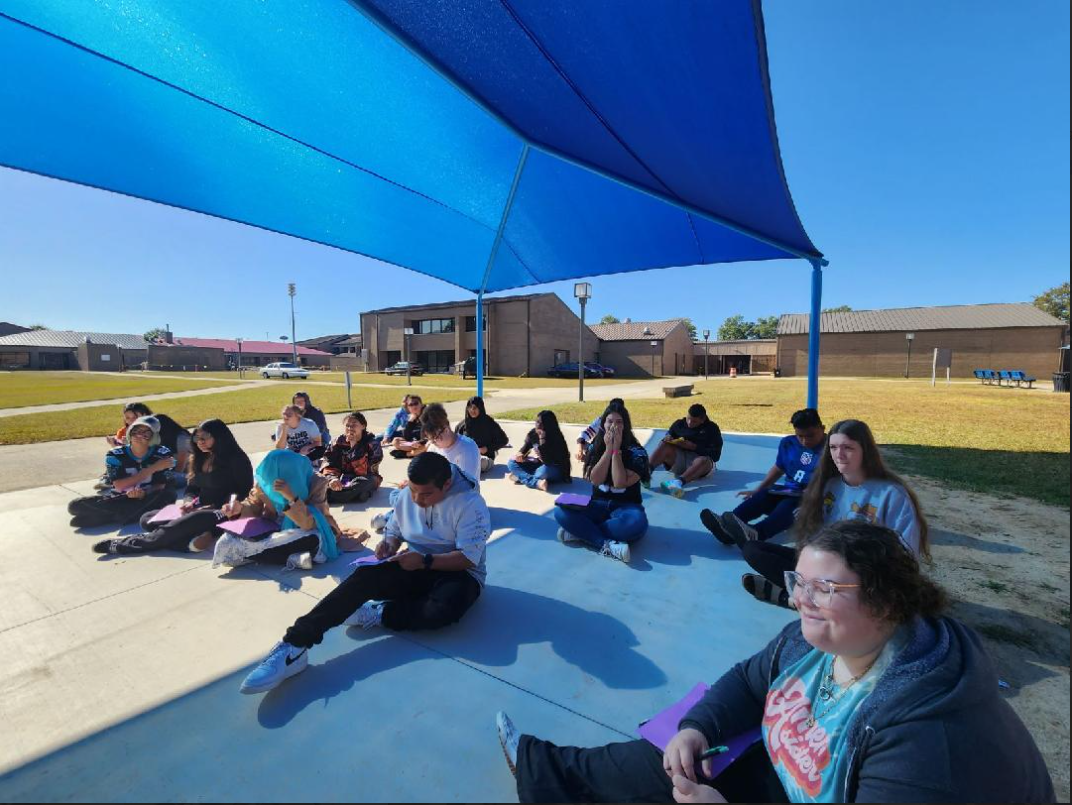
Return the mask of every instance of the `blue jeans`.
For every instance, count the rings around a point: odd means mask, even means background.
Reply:
[[[800,506],[800,497],[775,495],[763,490],[745,499],[733,512],[738,517],[744,522],[749,523],[766,514],[766,518],[753,526],[757,532],[761,541],[766,541],[790,528],[794,521],[795,511]]]
[[[585,509],[574,509],[556,506],[554,510],[554,518],[564,530],[595,548],[602,548],[604,541],[609,540],[630,543],[640,539],[647,530],[648,522],[643,507],[635,504],[622,504],[614,501],[593,499]]]
[[[539,480],[546,480],[549,484],[564,480],[564,474],[559,467],[552,465],[547,465],[535,459],[529,459],[519,462],[512,458],[507,461],[508,471],[518,478],[521,483],[531,488],[536,488]]]

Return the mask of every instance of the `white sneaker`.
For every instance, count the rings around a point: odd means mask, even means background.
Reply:
[[[494,463],[492,459],[485,455],[480,457],[480,472],[485,473],[489,471],[492,467]]]
[[[240,688],[240,693],[249,694],[264,692],[275,688],[284,680],[305,670],[308,664],[308,649],[295,647],[284,641],[275,645],[267,656],[245,679]]]
[[[496,726],[501,747],[512,775],[516,776],[516,768],[520,734],[507,714],[500,710],[496,716]]]
[[[372,529],[377,532],[383,532],[388,522],[390,512],[380,512],[373,516],[371,523]]]
[[[583,540],[560,527],[557,532],[557,537],[558,541],[565,545],[577,544],[583,542]]]
[[[382,615],[384,606],[384,602],[378,601],[368,601],[358,609],[344,621],[345,625],[368,629],[382,625]]]
[[[286,570],[311,570],[313,567],[313,559],[310,552],[304,552],[291,554],[286,561]]]
[[[631,553],[628,543],[618,541],[608,540],[604,542],[601,553],[606,556],[613,558],[628,564],[631,558]]]
[[[684,494],[684,487],[683,482],[679,479],[675,478],[664,481],[661,485],[661,488],[670,495],[676,498],[682,498]]]

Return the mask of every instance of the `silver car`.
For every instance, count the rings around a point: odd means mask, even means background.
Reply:
[[[309,371],[291,362],[275,362],[267,365],[261,368],[262,377],[266,379],[273,378],[280,378],[284,379],[295,378],[299,378],[304,379],[309,377]]]

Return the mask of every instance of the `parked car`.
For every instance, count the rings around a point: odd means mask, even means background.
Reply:
[[[557,365],[547,370],[547,374],[551,377],[568,378],[576,378],[578,375],[578,362],[572,362]],[[585,378],[600,378],[605,377],[605,367],[591,362],[585,362],[584,372]]]
[[[273,378],[280,378],[284,379],[295,378],[299,378],[304,379],[309,377],[309,371],[291,362],[275,362],[267,365],[261,368],[262,377],[266,379]]]
[[[425,371],[422,365],[415,362],[400,361],[384,370],[386,375],[394,375],[422,375]]]

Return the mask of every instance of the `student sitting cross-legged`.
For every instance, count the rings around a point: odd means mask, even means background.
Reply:
[[[589,451],[597,438],[602,432],[602,414],[592,421],[581,433],[576,441],[576,459],[583,464]],[[610,399],[607,404],[607,407],[624,407],[625,404],[622,398],[615,397]]]
[[[650,463],[652,467],[662,467],[671,471],[673,478],[663,482],[662,488],[675,497],[682,498],[687,483],[706,476],[714,470],[723,448],[723,439],[718,425],[708,418],[705,407],[697,403],[690,406],[686,416],[672,423],[665,436],[652,453]]]
[[[455,433],[460,436],[467,436],[475,442],[480,454],[480,473],[487,473],[494,464],[496,453],[510,442],[508,437],[494,418],[487,414],[484,401],[481,396],[473,396],[467,402],[464,419],[455,427]]]
[[[312,462],[322,458],[325,448],[321,430],[314,421],[303,416],[302,410],[299,406],[291,404],[284,407],[281,413],[281,420],[277,425],[273,437],[276,448],[290,450],[306,457]]]
[[[486,575],[485,554],[490,528],[489,511],[472,480],[440,454],[424,453],[411,461],[407,471],[408,487],[396,502],[382,542],[377,546],[376,557],[384,561],[378,565],[360,566],[314,608],[295,622],[262,663],[249,674],[240,687],[243,693],[258,693],[272,689],[288,677],[306,669],[309,649],[321,642],[327,630],[345,623],[366,628],[382,625],[393,630],[437,629],[459,621],[481,594]]]
[[[160,443],[160,424],[155,416],[142,416],[134,420],[127,429],[125,445],[109,450],[105,459],[105,476],[108,483],[99,494],[72,500],[68,506],[72,526],[78,528],[106,525],[122,525],[136,522],[144,512],[161,508],[175,501],[175,492],[167,485],[168,473],[175,465],[174,453]]]
[[[152,519],[158,515],[160,507],[145,512],[140,519],[143,534],[117,539],[105,540],[93,546],[95,552],[108,554],[138,554],[161,550],[196,551],[206,550],[221,533],[217,527],[223,518],[221,509],[233,497],[240,499],[248,496],[253,484],[253,471],[249,458],[241,449],[227,425],[218,418],[203,421],[195,430],[185,498],[180,505],[182,514],[172,519],[154,523]]]
[[[905,546],[912,554],[929,560],[929,529],[914,492],[894,473],[887,469],[869,426],[860,420],[842,420],[832,425],[817,467],[804,493],[792,527],[798,539],[816,532],[825,524],[847,519],[858,520],[885,525],[899,534]],[[742,575],[742,584],[746,591],[762,601],[786,607],[791,600],[782,585],[783,572],[792,569],[796,558],[795,548],[756,540],[740,542],[743,559],[758,573]]]
[[[591,499],[583,509],[555,507],[554,516],[559,525],[558,540],[564,544],[583,543],[627,564],[631,559],[629,543],[639,540],[647,530],[648,522],[642,503],[641,484],[651,478],[647,454],[633,434],[629,415],[625,406],[611,406],[606,409],[601,419],[601,432],[588,451],[583,474],[591,481],[593,487]]]
[[[746,499],[733,510],[717,515],[709,509],[704,509],[699,516],[702,522],[723,545],[741,545],[749,541],[766,541],[790,528],[803,493],[825,447],[825,428],[816,410],[808,408],[795,412],[790,419],[795,434],[783,438],[779,444],[775,462],[756,489],[737,492]],[[784,476],[784,483],[776,484]]]
[[[519,452],[507,462],[509,472],[506,477],[516,483],[547,491],[550,484],[571,481],[571,464],[569,450],[554,413],[548,409],[537,414],[533,429],[529,431]]]
[[[943,614],[945,595],[924,574],[895,531],[865,522],[839,522],[805,538],[795,568],[785,575],[800,616],[759,652],[734,666],[684,715],[663,751],[642,739],[589,748],[558,746],[519,731],[504,712],[496,716],[499,737],[522,802],[1054,802],[1054,788],[1044,760],[1023,722],[1000,694],[995,667],[974,631]],[[708,753],[757,728],[760,738],[715,777]]]
[[[379,473],[379,468],[383,458],[381,443],[367,428],[367,420],[361,412],[354,410],[343,419],[344,432],[327,451],[319,473],[328,479],[327,501],[331,504],[342,504],[367,501],[383,481]]]

